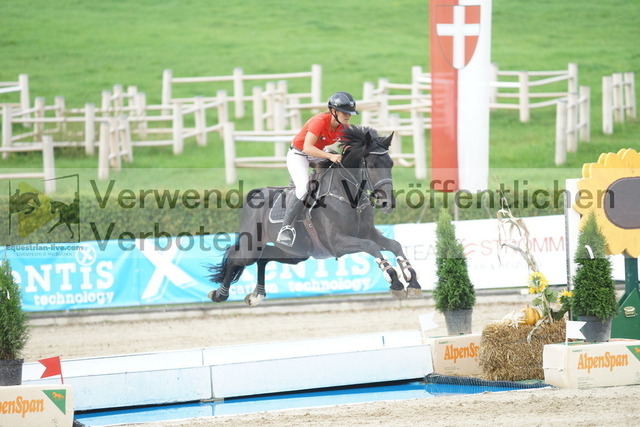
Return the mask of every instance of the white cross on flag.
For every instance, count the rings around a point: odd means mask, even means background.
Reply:
[[[431,142],[432,184],[434,189],[444,191],[466,190],[471,191],[485,190],[488,185],[489,145],[489,94],[491,27],[491,0],[430,0],[430,18],[432,93],[432,135]]]

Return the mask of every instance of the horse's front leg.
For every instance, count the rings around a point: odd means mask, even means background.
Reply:
[[[376,229],[375,235],[371,239],[378,244],[382,250],[387,250],[392,252],[396,256],[396,260],[401,271],[404,279],[408,283],[407,288],[407,296],[410,298],[422,298],[422,290],[418,281],[418,277],[417,273],[405,255],[399,242],[388,238],[384,236]]]
[[[259,260],[257,263],[257,271],[258,275],[256,287],[252,293],[246,295],[244,299],[245,303],[250,306],[255,306],[259,304],[263,301],[266,296],[265,283],[265,270],[268,260]]]
[[[383,276],[390,284],[389,290],[396,299],[407,299],[407,291],[405,291],[404,285],[399,279],[397,272],[385,258],[381,252],[380,245],[373,241],[368,239],[364,239],[351,236],[340,235],[335,246],[337,249],[336,256],[339,257],[347,254],[359,252],[366,252],[373,256],[378,266],[382,271]]]

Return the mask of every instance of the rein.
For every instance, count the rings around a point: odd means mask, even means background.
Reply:
[[[369,206],[374,206],[371,196],[375,193],[376,189],[385,184],[392,183],[392,178],[384,178],[372,185],[367,167],[365,158],[361,158],[361,166],[358,170],[360,171],[360,183],[348,170],[342,163],[334,163],[329,166],[329,173],[330,175],[327,188],[326,193],[322,194],[318,194],[317,198],[325,196],[330,196],[346,203],[351,204],[355,201],[357,205],[356,209],[359,215]],[[355,200],[342,195],[333,193],[331,190],[333,180],[336,170],[342,179],[352,185],[355,189],[355,194],[357,198]],[[368,153],[368,155],[386,155],[389,151],[379,146],[380,151],[373,151]],[[360,186],[363,179],[366,186],[362,192]],[[360,202],[365,194],[364,200],[361,204]]]

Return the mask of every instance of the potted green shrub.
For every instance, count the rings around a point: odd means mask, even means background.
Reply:
[[[471,334],[472,310],[476,299],[475,290],[469,277],[467,263],[462,244],[456,237],[455,230],[451,215],[443,208],[439,213],[436,230],[436,274],[437,280],[433,295],[436,309],[444,315],[449,335]]]
[[[0,385],[17,385],[21,384],[23,358],[21,358],[21,353],[29,338],[28,318],[22,307],[21,291],[13,276],[9,262],[5,259],[0,265]]]
[[[612,265],[606,254],[606,240],[597,223],[595,214],[592,210],[580,232],[578,246],[573,260],[578,264],[573,281],[573,290],[572,313],[581,321],[588,322],[581,330],[587,342],[605,342],[609,340],[611,329],[611,320],[617,314],[618,308],[615,293],[615,286],[612,274]]]

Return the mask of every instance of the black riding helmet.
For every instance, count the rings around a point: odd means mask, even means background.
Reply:
[[[358,115],[356,108],[356,103],[352,95],[347,92],[336,92],[329,98],[328,103],[328,107],[351,115]]]

